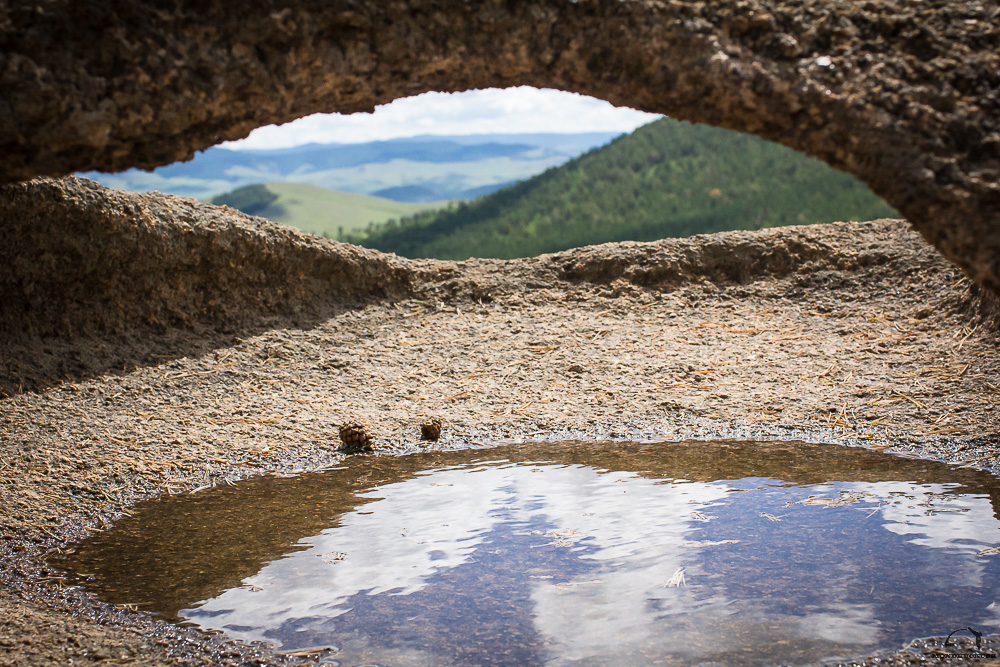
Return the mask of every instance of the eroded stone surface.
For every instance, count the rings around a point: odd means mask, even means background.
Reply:
[[[373,253],[356,258],[352,284],[362,294],[366,275],[383,275],[384,266],[409,267],[410,292],[361,304],[345,285],[329,282],[331,292],[292,291],[265,328],[247,331],[237,324],[261,311],[251,286],[268,295],[269,284],[253,278],[263,265],[343,266],[352,248],[323,243],[239,213],[165,196],[107,192],[98,185],[70,179],[12,186],[26,215],[33,201],[49,213],[26,218],[43,250],[62,248],[59,262],[15,267],[26,285],[61,286],[31,302],[37,336],[18,341],[0,329],[0,607],[0,667],[130,660],[139,665],[280,665],[288,662],[169,629],[162,622],[99,604],[79,589],[63,587],[43,560],[46,550],[123,515],[140,496],[216,484],[250,475],[342,464],[337,425],[353,419],[369,424],[380,453],[521,439],[676,439],[724,436],[846,442],[999,470],[998,335],[994,327],[977,326],[962,276],[901,221],[812,225],[640,243],[609,244],[514,261],[410,262]],[[164,295],[191,315],[180,327],[235,322],[227,335],[176,341],[169,314],[146,291],[145,273],[167,281],[180,269],[215,278],[216,289],[199,296],[184,276]],[[88,199],[100,211],[125,211],[85,237]],[[420,423],[435,416],[446,425],[436,446],[420,440]],[[327,315],[305,323],[294,313],[316,301],[332,307]],[[0,276],[11,276],[4,241],[0,238]],[[906,655],[894,662],[880,657],[850,664],[913,664]],[[141,255],[133,260],[115,247],[116,235]],[[13,293],[0,279],[0,312]],[[176,213],[147,221],[157,209]],[[208,296],[217,308],[199,311]],[[296,285],[294,274],[274,279]]]
[[[667,292],[706,281],[718,286],[780,278],[796,272],[853,271],[885,264],[896,257],[896,273],[933,272],[927,247],[917,253],[910,238],[906,260],[900,263],[894,237],[906,229],[901,221],[851,225],[837,224],[722,233],[647,243],[612,243],[511,261],[482,259],[464,261],[412,260],[314,236],[230,209],[159,193],[140,194],[113,190],[87,179],[69,177],[0,186],[0,337],[13,340],[40,337],[68,339],[165,330],[231,330],[280,316],[306,323],[327,317],[331,311],[389,298],[459,299],[485,303],[542,288],[564,289],[573,284],[627,285]]]
[[[99,9],[65,0],[0,5],[0,145],[4,153],[0,182],[91,169],[149,168],[192,156],[194,150],[246,135],[252,128],[322,111],[361,112],[396,98],[428,91],[525,84],[577,91],[638,108],[753,133],[792,146],[859,176],[910,220],[923,235],[978,282],[997,292],[1000,278],[1000,6],[977,1],[960,2],[732,0],[726,2],[619,0],[575,2],[461,2],[454,0],[287,2],[280,9],[262,0],[241,3],[238,12],[229,3],[179,0],[169,9],[142,3],[118,3]]]
[[[613,243],[515,260],[478,259],[465,261],[411,260],[316,237],[230,209],[158,193],[138,194],[111,190],[86,179],[67,177],[0,186],[0,341],[13,346],[0,351],[0,396],[45,387],[72,377],[97,376],[175,356],[194,356],[275,327],[313,327],[335,315],[379,304],[393,310],[402,300],[415,299],[437,309],[444,303],[478,305],[544,298],[550,294],[572,293],[573,308],[590,299],[640,294],[671,294],[693,289],[711,299],[729,289],[729,298],[744,298],[738,287],[788,280],[802,283],[786,296],[802,299],[801,309],[815,309],[821,289],[852,289],[859,304],[901,280],[923,282],[921,293],[909,299],[924,304],[910,316],[919,319],[943,309],[996,322],[995,300],[963,297],[961,302],[942,301],[943,292],[967,291],[953,270],[902,221],[843,223],[720,233],[646,243]]]
[[[68,177],[61,179],[43,179],[0,187],[0,287],[4,297],[0,313],[0,336],[72,336],[109,334],[130,329],[227,327],[270,316],[316,316],[324,306],[400,294],[406,290],[413,273],[409,261],[372,250],[319,238],[226,208],[159,193],[141,194],[112,190],[86,179]]]

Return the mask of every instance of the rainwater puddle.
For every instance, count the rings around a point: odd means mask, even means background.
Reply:
[[[123,603],[248,641],[265,641],[286,652],[335,647],[321,654],[340,664],[417,665],[751,665],[804,664],[898,647],[915,638],[971,627],[996,633],[1000,587],[1000,524],[997,519],[1000,485],[988,473],[833,445],[720,441],[652,444],[567,442],[355,459],[342,469],[290,478],[261,478],[188,495],[163,496],[136,506],[134,513],[54,563],[108,602]]]

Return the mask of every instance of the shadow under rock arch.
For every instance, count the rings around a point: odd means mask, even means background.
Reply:
[[[278,6],[266,0],[249,0],[236,12],[222,0],[176,0],[168,11],[138,2],[100,11],[65,0],[51,0],[41,12],[32,6],[4,9],[0,29],[0,83],[8,101],[0,110],[0,143],[6,152],[0,182],[93,169],[108,171],[163,165],[265,124],[285,122],[312,113],[366,111],[397,98],[429,91],[528,85],[580,92],[619,104],[759,135],[810,154],[860,178],[904,215],[934,245],[979,284],[1000,292],[1000,7],[978,2],[914,3],[892,0],[862,2],[728,0],[718,2],[623,0],[540,1],[376,0],[292,0]]]

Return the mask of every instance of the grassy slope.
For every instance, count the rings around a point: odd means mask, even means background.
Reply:
[[[464,259],[471,256],[507,258],[532,255],[596,243],[625,240],[650,240],[726,230],[897,216],[895,211],[854,178],[790,149],[751,136],[710,127],[663,119],[536,177],[448,211],[420,215],[389,225],[362,241],[364,245],[407,256]]]
[[[266,188],[277,195],[279,199],[258,214],[271,220],[293,226],[310,233],[337,238],[341,227],[344,233],[363,233],[369,223],[380,223],[391,219],[440,208],[447,203],[408,204],[371,196],[332,190],[312,185],[289,183],[267,183]]]

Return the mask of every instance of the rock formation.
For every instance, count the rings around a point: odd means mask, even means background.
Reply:
[[[921,233],[972,278],[997,293],[1000,284],[1000,6],[975,0],[942,2],[787,0],[730,0],[715,2],[668,0],[525,0],[470,2],[455,0],[292,0],[282,4],[253,0],[236,5],[215,0],[95,4],[47,0],[0,5],[0,140],[0,183],[90,169],[150,168],[184,158],[221,140],[240,138],[257,126],[288,121],[314,112],[363,112],[393,99],[426,91],[526,84],[581,92],[633,107],[757,134],[811,154],[861,178],[909,219]]]
[[[668,292],[690,284],[738,285],[798,273],[807,276],[831,272],[854,272],[880,266],[899,275],[941,270],[934,254],[915,250],[902,221],[883,221],[730,232],[647,243],[631,242],[613,243],[516,260],[479,259],[460,262],[413,260],[312,236],[233,209],[159,193],[142,194],[112,190],[85,178],[69,177],[61,179],[41,178],[0,188],[0,339],[102,337],[130,331],[162,332],[168,329],[236,329],[271,316],[306,323],[337,310],[384,298],[416,297],[433,302],[461,299],[483,302],[543,287],[565,289],[574,284],[628,285]]]
[[[86,179],[72,178],[42,179],[0,188],[0,294],[4,294],[0,315],[0,337],[105,335],[135,328],[162,330],[171,327],[232,326],[266,316],[315,317],[329,303],[348,304],[368,298],[403,294],[413,277],[408,261],[380,252],[322,239],[233,210],[159,193],[140,194],[111,190]]]

